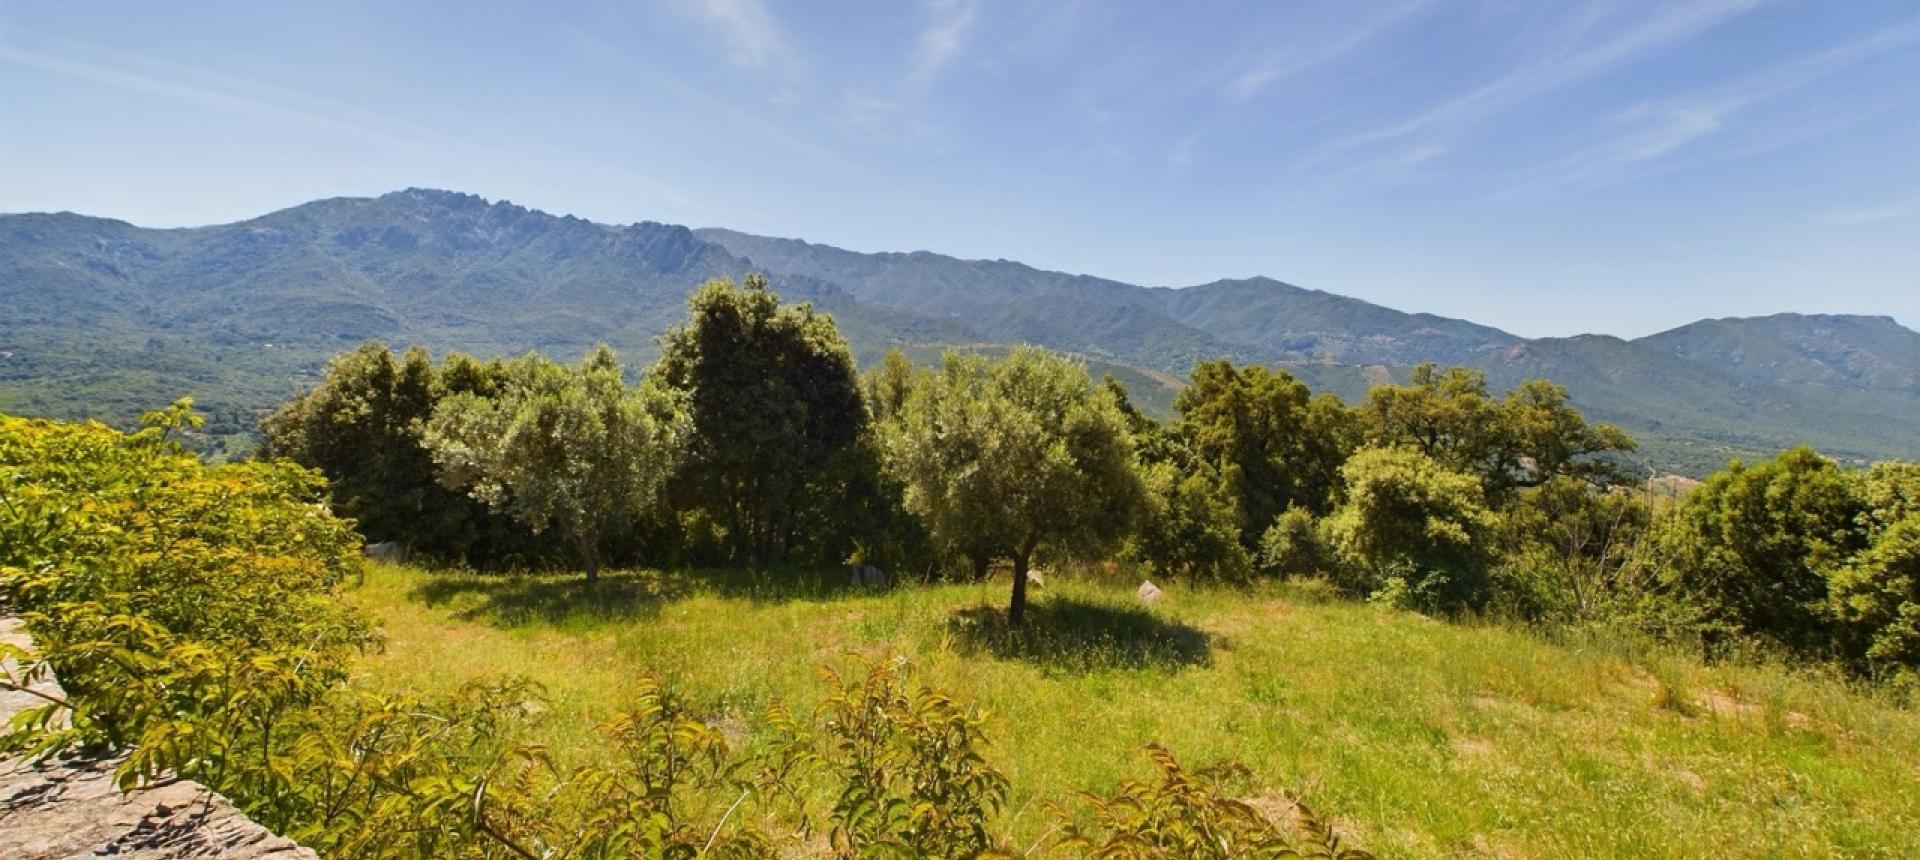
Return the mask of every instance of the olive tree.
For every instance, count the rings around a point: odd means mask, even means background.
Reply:
[[[1019,347],[1002,360],[990,362],[978,356],[947,354],[940,369],[914,388],[897,421],[889,425],[886,449],[889,465],[905,486],[906,507],[922,518],[935,538],[950,546],[985,547],[1014,561],[1009,622],[1022,623],[1027,601],[1027,574],[1037,548],[1087,552],[1107,548],[1126,535],[1144,496],[1124,418],[1109,391],[1092,383],[1082,365],[1043,350]]]
[[[465,392],[442,400],[427,427],[426,438],[443,481],[515,517],[537,532],[556,525],[578,551],[589,582],[598,580],[601,542],[611,528],[627,523],[654,504],[677,463],[688,433],[684,414],[671,394],[655,386],[626,387],[614,352],[602,344],[575,369],[530,354],[507,365],[505,381],[493,398]]]

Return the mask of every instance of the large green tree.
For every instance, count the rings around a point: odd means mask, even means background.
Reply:
[[[441,469],[441,481],[514,516],[537,532],[556,525],[578,552],[589,582],[597,581],[603,540],[615,529],[627,526],[656,503],[684,448],[688,424],[675,395],[653,385],[626,386],[614,352],[602,344],[576,368],[564,367],[532,354],[507,364],[505,381],[492,397],[471,393],[449,396],[437,407],[426,431],[427,443]]]
[[[478,544],[483,555],[512,540],[481,504],[436,482],[436,468],[424,444],[424,428],[437,402],[450,391],[484,389],[498,369],[455,354],[437,372],[423,348],[411,347],[397,360],[387,347],[375,340],[333,358],[317,386],[279,408],[262,422],[264,459],[284,458],[317,470],[328,478],[335,511],[356,521],[359,531],[371,541],[398,541],[431,555],[451,558],[468,557]]]
[[[1867,548],[1828,574],[1829,607],[1842,653],[1873,668],[1896,667],[1911,673],[1920,669],[1920,462],[1880,462],[1855,481],[1862,508],[1855,518]]]
[[[1020,347],[998,362],[950,352],[937,372],[915,387],[887,438],[888,463],[906,487],[906,506],[924,519],[930,532],[946,545],[967,548],[983,547],[1013,560],[1013,579],[1008,621],[1022,623],[1027,603],[1027,574],[1037,549],[1084,553],[1109,548],[1127,533],[1143,501],[1143,492],[1124,419],[1109,390],[1094,385],[1081,365],[1057,354]]]
[[[1712,476],[1679,504],[1659,537],[1665,565],[1663,577],[1672,595],[1693,611],[1695,624],[1709,634],[1736,634],[1768,638],[1799,649],[1819,650],[1831,639],[1822,610],[1827,598],[1825,571],[1865,547],[1857,522],[1862,508],[1852,479],[1834,463],[1803,446],[1749,467],[1737,461]]]
[[[736,558],[767,566],[784,558],[800,543],[811,540],[822,556],[844,528],[833,515],[877,465],[857,371],[847,345],[830,316],[816,312],[810,305],[782,306],[763,276],[751,275],[742,287],[724,279],[707,282],[689,300],[689,321],[667,333],[657,373],[663,383],[687,396],[694,433],[682,478],[687,497],[725,526]]]
[[[1242,544],[1253,548],[1267,528],[1287,508],[1297,506],[1322,514],[1329,508],[1341,466],[1357,440],[1357,426],[1350,412],[1330,395],[1313,396],[1306,386],[1286,372],[1255,365],[1240,366],[1222,360],[1197,363],[1190,384],[1177,398],[1179,436],[1203,462],[1216,471],[1237,505]]]
[[[1489,393],[1484,371],[1457,366],[1444,368],[1425,363],[1413,369],[1408,384],[1374,386],[1361,410],[1371,442],[1382,446],[1410,445],[1449,469],[1478,475],[1490,496],[1502,500],[1515,488],[1537,486],[1557,476],[1577,477],[1599,485],[1618,483],[1630,477],[1607,455],[1634,450],[1634,441],[1615,426],[1590,423],[1568,403],[1565,388],[1544,380],[1528,380],[1501,399]]]

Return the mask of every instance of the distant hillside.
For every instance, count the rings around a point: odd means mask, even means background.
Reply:
[[[655,338],[681,316],[687,291],[706,278],[767,271],[782,294],[833,312],[864,362],[895,345],[926,361],[948,347],[994,349],[1032,342],[1084,355],[1096,371],[1120,375],[1149,407],[1163,412],[1194,361],[1217,357],[1281,364],[1317,387],[1351,398],[1425,360],[1483,367],[1498,387],[1543,375],[1567,386],[1579,406],[1644,438],[1657,468],[1694,472],[1803,441],[1844,457],[1920,456],[1920,334],[1878,317],[1794,316],[1705,321],[1635,341],[1599,336],[1530,340],[1466,321],[1409,313],[1261,277],[1171,289],[1040,270],[1010,261],[963,260],[925,252],[867,254],[796,240],[653,223],[605,225],[450,192],[414,189],[372,198],[329,198],[235,224],[163,231],[67,213],[0,216],[0,410],[120,421],[191,390],[212,413],[214,432],[237,444],[262,412],[310,382],[327,356],[367,337],[491,355],[538,349],[567,357],[605,340],[637,363],[652,359]]]

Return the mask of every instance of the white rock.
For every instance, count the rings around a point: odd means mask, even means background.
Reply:
[[[1165,598],[1165,593],[1149,580],[1142,582],[1136,593],[1138,600],[1144,605],[1151,606],[1162,602]]]

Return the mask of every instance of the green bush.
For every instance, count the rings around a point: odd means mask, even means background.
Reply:
[[[1832,635],[1825,613],[1826,571],[1865,547],[1856,523],[1861,508],[1853,480],[1830,461],[1803,447],[1749,467],[1737,462],[1715,474],[1678,505],[1659,537],[1667,589],[1691,616],[1691,625],[1714,643],[1731,636],[1766,638],[1804,652],[1826,652]]]
[[[1337,582],[1351,592],[1366,594],[1391,586],[1413,608],[1431,612],[1448,612],[1481,606],[1488,597],[1487,570],[1492,561],[1494,517],[1484,504],[1480,481],[1472,475],[1448,470],[1415,448],[1362,448],[1341,468],[1345,501],[1330,515],[1325,529],[1341,563]]]
[[[1274,575],[1287,576],[1301,576],[1327,572],[1334,567],[1335,561],[1320,528],[1320,524],[1307,509],[1293,506],[1283,513],[1261,538],[1260,564],[1263,570]]]
[[[1583,480],[1561,475],[1539,486],[1520,491],[1514,503],[1502,515],[1503,560],[1496,573],[1497,602],[1507,614],[1532,619],[1569,622],[1595,622],[1631,611],[1652,585],[1655,567],[1650,534],[1654,511],[1644,497],[1625,488],[1599,489]]]
[[[1904,672],[1910,676],[1920,665],[1920,463],[1896,462],[1878,464],[1856,482],[1863,508],[1856,518],[1867,548],[1828,571],[1828,611],[1835,623],[1842,653],[1876,671]]]
[[[1241,543],[1235,501],[1209,469],[1184,473],[1172,462],[1147,463],[1140,468],[1147,493],[1142,517],[1127,545],[1124,555],[1147,566],[1157,577],[1183,577],[1192,580],[1241,581],[1250,577],[1253,567],[1251,557]]]
[[[830,669],[821,669],[830,691],[820,707],[819,723],[828,743],[823,759],[841,787],[831,812],[831,843],[839,857],[893,856],[961,859],[996,853],[999,846],[987,827],[1004,802],[1008,788],[1006,778],[983,760],[982,714],[937,691],[908,683],[901,662],[866,663],[865,671],[845,676]]]
[[[1259,860],[1308,857],[1335,860],[1366,860],[1372,856],[1358,849],[1342,848],[1332,829],[1296,800],[1285,798],[1289,820],[1278,820],[1243,798],[1251,776],[1243,765],[1229,761],[1194,769],[1185,768],[1167,749],[1150,744],[1145,753],[1158,772],[1155,780],[1124,780],[1108,798],[1086,793],[1086,822],[1065,807],[1053,807],[1062,822],[1062,835],[1056,842],[1056,853],[1102,860]]]

